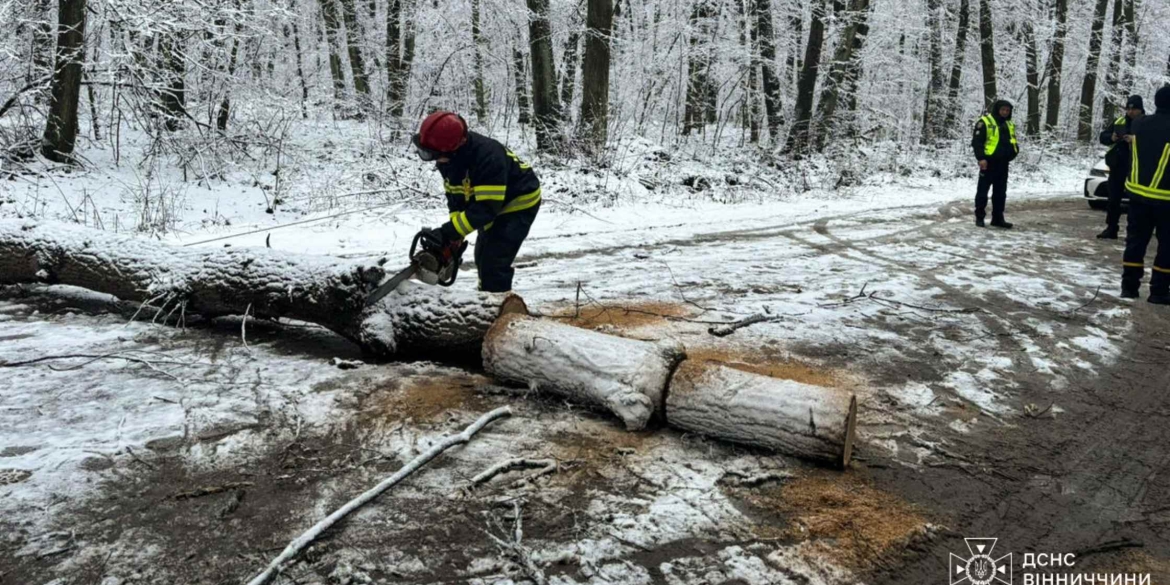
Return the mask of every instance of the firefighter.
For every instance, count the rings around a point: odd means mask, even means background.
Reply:
[[[1013,225],[1004,219],[1009,163],[1018,156],[1019,148],[1014,124],[1011,119],[1013,108],[1012,104],[1004,99],[995,102],[989,112],[978,120],[975,125],[972,145],[979,168],[979,177],[975,203],[975,222],[977,227],[985,227],[985,221],[988,192],[991,191],[992,213],[991,226],[1009,230]]]
[[[1125,139],[1131,149],[1131,165],[1125,187],[1130,197],[1126,244],[1123,260],[1122,298],[1138,298],[1140,285],[1145,272],[1144,261],[1148,245],[1152,237],[1157,233],[1158,243],[1150,285],[1149,303],[1170,305],[1170,176],[1166,172],[1170,156],[1170,86],[1165,86],[1157,91],[1155,98],[1156,113],[1132,122],[1131,133]]]
[[[1142,96],[1134,95],[1128,98],[1124,115],[1111,122],[1100,134],[1100,143],[1109,146],[1105,159],[1106,165],[1110,168],[1108,182],[1109,196],[1106,220],[1108,226],[1096,237],[1100,239],[1117,239],[1119,232],[1119,222],[1121,211],[1121,201],[1124,195],[1125,181],[1131,166],[1131,146],[1123,138],[1130,133],[1133,121],[1145,115]]]
[[[468,130],[467,123],[460,115],[448,111],[436,111],[425,118],[412,141],[421,160],[434,162],[443,179],[450,219],[438,228],[422,230],[420,241],[425,249],[438,250],[467,237],[473,232],[480,233],[475,246],[474,257],[479,276],[479,289],[488,292],[506,292],[511,290],[514,271],[512,264],[537,215],[541,201],[541,187],[536,174],[531,167],[494,139]]]

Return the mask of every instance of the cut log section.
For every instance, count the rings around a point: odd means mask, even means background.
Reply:
[[[729,441],[766,447],[789,455],[828,462],[845,467],[851,459],[856,425],[856,396],[838,389],[822,387],[745,372],[717,362],[688,360],[680,366],[672,378],[665,408],[667,424],[686,431]]]
[[[503,315],[487,333],[483,346],[484,368],[497,379],[519,383],[535,390],[551,392],[585,404],[609,410],[621,418],[628,430],[642,430],[655,414],[661,412],[667,385],[674,367],[685,357],[679,344],[646,342],[608,335],[563,324],[514,313]]]
[[[365,297],[386,275],[378,262],[352,264],[329,257],[303,255],[260,248],[183,248],[66,224],[0,219],[0,283],[11,284],[36,282],[78,286],[133,301],[163,306],[162,314],[181,306],[184,313],[211,316],[248,314],[264,318],[284,317],[319,324],[359,344],[369,354],[380,357],[433,350],[477,351],[484,336],[495,320],[507,295],[441,289],[409,282],[371,308],[364,307]]]

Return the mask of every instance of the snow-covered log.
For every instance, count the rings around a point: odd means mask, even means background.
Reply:
[[[703,435],[735,442],[766,447],[791,455],[846,466],[851,458],[856,424],[856,397],[845,391],[764,376],[735,369],[714,361],[688,360],[679,366],[672,379],[666,401],[666,420],[670,426]]]
[[[483,346],[484,366],[491,375],[501,380],[517,382],[535,390],[552,392],[580,402],[609,410],[622,419],[628,430],[641,430],[657,412],[661,412],[667,384],[674,368],[684,356],[681,346],[668,343],[653,343],[616,337],[522,314],[504,314],[487,333]]]
[[[476,349],[499,314],[506,295],[456,291],[408,282],[371,308],[364,305],[366,296],[387,274],[377,262],[355,264],[328,257],[303,255],[258,248],[184,248],[65,224],[19,220],[0,220],[0,284],[37,282],[78,286],[129,300],[163,306],[163,314],[180,307],[183,313],[209,316],[249,314],[258,317],[285,317],[320,324],[355,342],[371,355],[386,356],[409,352]]]

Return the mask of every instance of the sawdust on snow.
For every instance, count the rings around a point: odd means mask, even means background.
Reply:
[[[929,522],[915,507],[893,495],[877,489],[855,475],[824,470],[814,470],[780,485],[749,490],[741,496],[755,506],[785,515],[791,521],[782,529],[760,524],[756,531],[760,537],[806,540],[821,554],[834,563],[853,568],[865,568],[871,566],[888,553],[901,548],[928,530]]]
[[[381,388],[371,395],[368,403],[363,409],[363,419],[377,423],[395,423],[409,419],[422,422],[433,421],[449,411],[460,409],[479,411],[486,410],[487,401],[473,390],[490,383],[483,375],[456,374],[428,375],[424,374],[411,377],[393,387]]]

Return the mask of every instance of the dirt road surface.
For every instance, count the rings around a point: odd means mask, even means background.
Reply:
[[[772,375],[855,390],[863,402],[858,461],[843,473],[750,448],[724,444],[664,429],[626,434],[615,421],[555,399],[497,387],[475,369],[425,363],[371,365],[338,371],[329,358],[358,359],[354,349],[314,328],[253,324],[242,348],[239,321],[223,320],[184,331],[145,324],[130,326],[75,297],[6,291],[0,361],[57,352],[61,338],[90,332],[66,349],[90,353],[133,352],[152,363],[1,369],[0,430],[0,523],[0,584],[243,583],[319,517],[395,470],[437,436],[457,431],[491,407],[512,403],[517,411],[329,532],[276,583],[640,583],[947,584],[950,555],[969,556],[963,537],[998,538],[994,556],[1011,553],[1018,583],[1025,553],[1076,554],[1076,565],[1056,572],[1150,574],[1154,584],[1170,583],[1170,309],[1117,298],[1120,243],[1092,239],[1104,218],[1071,197],[1012,203],[1010,232],[974,229],[961,204],[868,212],[743,231],[727,227],[693,239],[545,254],[535,241],[517,278],[535,308],[584,326],[642,338],[676,337],[691,351],[768,369]],[[515,473],[472,489],[469,478],[506,457],[554,458],[558,471],[538,478]],[[737,318],[764,310],[784,317],[719,341],[707,335],[704,321]]]

